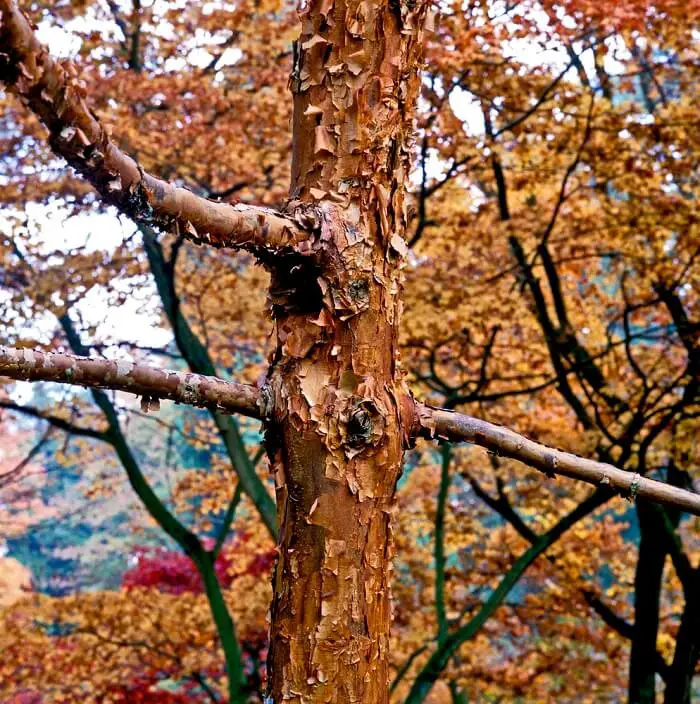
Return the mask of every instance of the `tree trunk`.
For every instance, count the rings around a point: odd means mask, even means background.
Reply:
[[[635,577],[635,619],[632,636],[629,683],[629,704],[655,704],[656,647],[659,622],[659,612],[662,576],[666,555],[665,544],[651,507],[638,503],[637,507],[641,534],[638,559]]]
[[[676,645],[673,663],[669,669],[666,688],[664,696],[664,704],[690,704],[692,692],[692,682],[700,655],[700,589],[700,568],[695,568],[692,574],[692,587],[687,593],[687,598],[676,639]]]
[[[601,487],[523,553],[476,617],[446,638],[417,678],[409,700],[422,699],[458,647],[475,634],[531,562],[576,521],[606,500],[610,489],[671,504],[700,515],[698,495],[545,447],[491,423],[413,403],[398,365],[398,333],[406,224],[405,183],[409,172],[413,113],[419,86],[420,51],[428,1],[312,0],[301,9],[302,29],[290,82],[294,103],[291,200],[282,214],[264,207],[216,202],[150,175],[118,147],[87,102],[72,63],[53,61],[14,0],[0,0],[0,81],[21,98],[49,129],[51,147],[92,183],[104,199],[140,224],[176,233],[195,243],[249,250],[272,272],[269,305],[276,327],[276,341],[264,389],[139,365],[0,347],[0,369],[14,378],[79,383],[95,389],[122,389],[142,395],[146,404],[165,397],[222,412],[242,412],[265,420],[266,446],[276,479],[279,555],[273,586],[267,702],[360,702],[384,704],[388,701],[392,503],[406,440],[419,435],[471,441],[554,474],[577,477]],[[638,594],[632,669],[636,703],[653,699],[653,671],[663,553],[643,524],[637,580]],[[185,546],[190,535],[162,508],[160,523]],[[255,486],[241,478],[241,486],[255,498]],[[219,628],[233,632],[223,618]]]
[[[403,237],[406,226],[404,190],[408,172],[413,111],[418,87],[420,30],[426,6],[352,1],[335,5],[329,0],[319,0],[302,10],[302,36],[296,47],[291,86],[294,97],[294,147],[290,211],[314,229],[307,257],[296,254],[271,262],[272,276],[269,300],[276,327],[276,343],[263,393],[267,414],[266,439],[276,481],[280,543],[271,614],[271,642],[268,669],[268,702],[387,702],[391,561],[391,509],[403,453],[403,440],[411,422],[407,392],[397,365],[402,263],[406,248]]]

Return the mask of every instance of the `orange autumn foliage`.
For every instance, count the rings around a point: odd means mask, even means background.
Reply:
[[[664,479],[700,487],[697,377],[700,266],[697,212],[697,50],[691,33],[698,9],[691,2],[552,2],[444,2],[429,45],[418,118],[410,249],[406,268],[401,360],[415,395],[437,405],[451,406],[511,427],[539,441]],[[73,36],[92,104],[145,169],[213,198],[276,205],[286,197],[290,155],[288,81],[297,17],[288,3],[145,3],[139,11],[90,2],[33,4],[34,17]],[[639,535],[669,533],[676,546],[661,556],[655,613],[660,625],[652,643],[659,673],[673,666],[684,609],[692,597],[678,571],[686,563],[696,576],[700,567],[700,524],[696,518],[638,516],[635,506],[618,497],[584,516],[535,561],[475,636],[458,648],[426,701],[448,704],[461,694],[474,701],[581,702],[620,701],[626,696],[632,640],[620,625],[634,623],[635,580],[641,551]],[[127,308],[129,301],[170,338],[182,334],[164,314],[162,296],[153,297],[153,259],[147,259],[141,234],[125,223],[126,238],[113,248],[92,233],[90,246],[54,247],[45,222],[29,204],[43,203],[65,218],[102,211],[89,187],[60,166],[42,142],[43,129],[16,101],[0,93],[2,163],[0,200],[8,207],[0,253],[0,314],[7,343],[53,349],[66,345],[54,317],[69,313],[96,351],[119,350],[126,331],[83,315],[99,299]],[[41,693],[43,702],[104,701],[128,681],[185,683],[192,698],[207,695],[190,677],[200,672],[220,698],[226,695],[221,653],[203,595],[145,588],[54,597],[33,595],[2,610],[0,649],[13,655],[0,666],[0,696],[14,703],[22,690]],[[444,524],[444,611],[452,632],[475,616],[529,545],[526,528],[540,536],[587,498],[591,489],[563,480],[543,482],[541,474],[474,448],[452,448]],[[252,383],[264,372],[270,329],[260,318],[269,276],[244,257],[196,248],[169,235],[162,242],[180,312],[223,375]],[[421,445],[409,457],[397,498],[392,675],[421,649],[392,695],[400,703],[437,645],[435,528],[440,482],[440,452]],[[203,414],[182,412],[179,430],[191,447],[210,453],[205,466],[179,468],[167,499],[205,535],[232,498],[231,458],[217,450],[217,430]],[[267,630],[268,572],[245,573],[252,556],[268,554],[272,544],[251,504],[245,501],[231,529],[254,537],[236,547],[225,595],[242,641]],[[102,429],[105,423],[87,397],[66,397],[56,415],[79,426]],[[115,462],[91,480],[84,502],[112,496],[125,482]],[[120,396],[132,443],[168,455],[139,430],[155,420],[141,417],[134,401]],[[75,633],[52,635],[43,622],[80,624]],[[251,456],[259,449],[254,424],[242,423]],[[148,356],[134,335],[125,350],[135,358]],[[617,630],[601,617],[601,604],[618,617]],[[135,545],[149,519],[140,515]],[[261,462],[256,475],[266,482],[268,467]]]

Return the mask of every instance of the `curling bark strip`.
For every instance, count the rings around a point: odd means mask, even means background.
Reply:
[[[263,389],[130,364],[9,350],[0,355],[0,372],[16,378],[53,380],[130,391],[152,399],[162,397],[263,418],[266,447],[275,479],[279,530],[278,560],[273,581],[267,701],[388,704],[392,555],[391,514],[404,451],[414,435],[470,441],[555,474],[562,474],[699,511],[694,495],[539,445],[501,427],[414,403],[397,360],[407,216],[405,193],[413,145],[413,115],[420,85],[421,52],[428,23],[428,0],[310,0],[300,9],[301,27],[290,84],[294,104],[292,178],[287,216],[261,208],[214,203],[145,174],[134,161],[120,151],[85,102],[85,92],[70,63],[53,63],[13,0],[0,0],[0,77],[48,127],[53,148],[92,183],[106,200],[137,220],[180,232],[195,242],[251,249],[272,273],[267,305],[274,319],[276,340]]]
[[[12,348],[0,346],[0,375],[19,380],[32,381],[49,381],[84,386],[90,388],[119,390],[142,396],[144,408],[156,410],[157,399],[164,399],[199,407],[207,407],[257,418],[259,414],[258,406],[259,390],[252,386],[224,381],[215,377],[157,368],[130,362],[90,358],[58,353],[45,353],[34,350]]]
[[[313,240],[319,271],[274,267],[270,295],[278,339],[267,376],[271,413],[266,423],[267,448],[276,481],[280,545],[273,589],[268,667],[268,701],[387,704],[388,698],[392,557],[391,520],[396,482],[402,463],[406,428],[401,408],[408,395],[397,360],[406,223],[405,190],[412,149],[414,107],[417,97],[427,2],[380,2],[369,0],[311,0],[301,9],[301,29],[290,83],[294,110],[291,197],[318,212],[318,228]]]
[[[293,219],[271,209],[239,203],[234,205],[212,201],[145,173],[132,158],[120,150],[86,101],[86,89],[71,61],[56,62],[35,36],[31,23],[13,0],[0,0],[0,81],[36,114],[49,131],[51,148],[93,185],[105,201],[113,205],[136,221],[154,225],[166,231],[179,233],[197,244],[205,243],[217,247],[243,248],[256,253],[286,251],[306,238],[306,234]]]

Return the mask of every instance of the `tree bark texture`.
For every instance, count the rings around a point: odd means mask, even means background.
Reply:
[[[231,205],[210,200],[148,174],[128,155],[122,152],[110,136],[110,132],[88,106],[86,88],[72,63],[55,62],[35,35],[31,24],[14,0],[0,0],[0,78],[39,118],[48,129],[51,148],[92,184],[106,202],[114,205],[137,222],[156,225],[167,231],[177,232],[193,242],[218,247],[241,247],[251,251],[288,249],[305,236],[291,219],[270,209],[242,204]]]
[[[275,262],[269,299],[278,337],[263,395],[269,399],[267,442],[276,481],[280,540],[273,595],[268,693],[272,702],[388,702],[391,559],[391,510],[409,422],[401,403],[409,398],[398,365],[398,329],[406,215],[404,192],[410,157],[413,111],[418,89],[421,33],[426,4],[314,1],[302,11],[302,35],[296,47],[291,89],[294,97],[292,203],[301,202],[315,232],[305,261]]]
[[[0,374],[5,374],[13,378],[28,381],[52,381],[89,387],[124,391],[141,396],[144,410],[157,410],[161,398],[194,406],[225,410],[234,409],[238,412],[253,417],[259,417],[258,403],[259,395],[257,388],[244,384],[238,384],[221,380],[216,377],[157,368],[151,366],[129,362],[77,356],[66,354],[46,353],[36,350],[11,348],[0,345]]]
[[[105,200],[136,220],[202,243],[248,249],[271,271],[268,309],[275,322],[276,343],[262,389],[200,375],[155,370],[136,364],[0,349],[0,369],[14,378],[67,382],[139,393],[150,409],[157,398],[168,398],[225,412],[242,412],[265,420],[266,446],[276,482],[279,554],[273,582],[267,702],[387,704],[389,697],[390,586],[392,566],[391,513],[405,446],[417,435],[467,440],[524,461],[550,474],[564,474],[602,486],[582,512],[591,510],[613,489],[631,497],[646,497],[700,513],[700,499],[694,494],[541,446],[495,425],[414,403],[399,366],[398,339],[407,213],[405,199],[424,30],[429,29],[427,0],[310,0],[301,10],[302,34],[295,48],[290,86],[294,102],[292,180],[285,213],[254,206],[216,203],[146,174],[129,156],[120,151],[86,101],[85,91],[71,63],[57,64],[37,41],[30,25],[13,0],[0,0],[0,80],[36,113],[49,130],[51,146],[92,183]],[[421,700],[458,646],[476,632],[491,611],[487,610],[448,638],[431,660],[436,666],[417,681],[412,697]],[[493,611],[519,574],[561,533],[553,529],[522,556],[487,605]],[[640,583],[638,593],[653,602],[655,597]]]

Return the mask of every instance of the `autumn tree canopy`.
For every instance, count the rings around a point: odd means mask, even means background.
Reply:
[[[0,629],[2,701],[322,702],[619,701],[689,704],[697,690],[700,625],[698,250],[694,6],[675,2],[427,2],[193,3],[126,1],[19,4],[0,0],[0,195],[0,292],[3,454],[0,458],[0,534],[14,560]],[[36,569],[30,586],[20,558],[49,543],[60,588]],[[63,547],[57,532],[78,524],[87,538]]]

